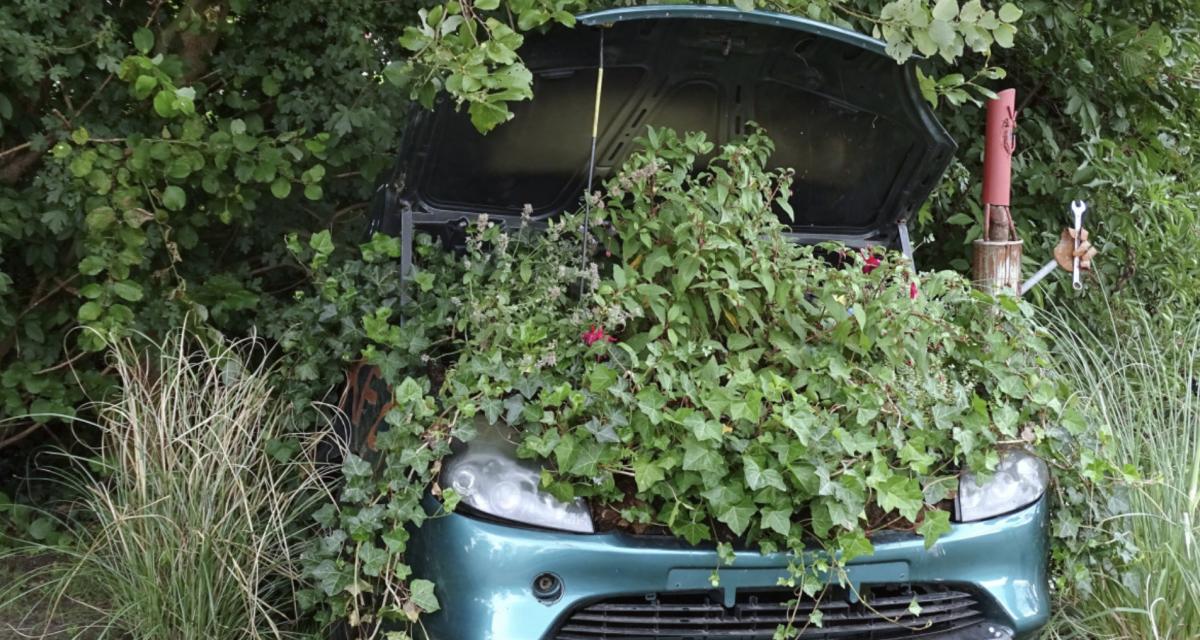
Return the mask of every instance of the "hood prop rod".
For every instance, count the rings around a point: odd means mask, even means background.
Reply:
[[[589,263],[589,251],[591,203],[593,195],[593,182],[596,169],[596,158],[598,131],[605,65],[604,58],[604,31],[601,27],[599,34],[598,64],[595,91],[595,97],[590,142],[590,150],[585,197],[585,212],[582,229],[581,250],[581,271],[579,280],[580,294],[580,304],[584,302],[584,288],[585,276]]]

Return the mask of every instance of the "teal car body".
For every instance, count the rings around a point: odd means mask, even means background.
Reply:
[[[780,579],[787,577],[788,556],[741,551],[732,566],[721,566],[715,549],[692,547],[671,538],[610,533],[587,535],[538,530],[452,513],[429,520],[413,539],[410,556],[417,574],[435,580],[444,610],[422,619],[429,640],[532,640],[564,638],[770,638],[775,618],[766,617],[762,624],[726,625],[720,631],[751,630],[743,635],[672,635],[669,630],[636,636],[637,629],[650,629],[655,608],[647,596],[685,592],[694,596],[689,602],[709,604],[735,618],[748,599],[738,595],[776,589]],[[951,613],[971,612],[956,624],[924,628],[927,620],[907,614],[912,599],[905,595],[886,611],[895,622],[872,620],[872,612],[863,607],[854,627],[875,627],[848,631],[832,617],[847,609],[834,605],[826,615],[825,629],[808,628],[805,638],[932,638],[974,640],[1033,637],[1050,617],[1046,570],[1047,508],[1044,498],[1024,510],[981,522],[957,524],[929,550],[919,536],[897,533],[875,539],[875,555],[853,561],[844,579],[860,595],[876,586],[924,585],[930,594],[965,593]],[[579,618],[579,613],[600,602],[640,600],[646,603],[632,623]],[[560,577],[562,594],[555,600],[537,599],[531,590],[537,576],[548,573]],[[924,606],[926,618],[937,614],[937,599]],[[716,588],[709,582],[715,570],[720,580]]]
[[[582,15],[576,27],[530,35],[520,53],[534,75],[534,100],[514,104],[515,120],[482,137],[449,100],[428,111],[415,111],[395,166],[373,202],[372,230],[411,238],[415,227],[439,234],[450,248],[461,240],[461,228],[482,212],[500,224],[540,223],[578,205],[589,175],[611,177],[648,125],[705,131],[718,144],[735,139],[756,121],[776,140],[775,164],[795,169],[790,230],[796,242],[838,241],[853,246],[888,246],[908,251],[906,223],[924,203],[952,159],[955,146],[920,93],[913,62],[898,64],[886,55],[883,43],[840,28],[791,16],[713,6],[670,5],[623,8]],[[845,574],[826,576],[829,587],[819,599],[795,600],[794,590],[780,586],[794,557],[741,550],[732,565],[722,565],[714,547],[688,545],[677,538],[590,529],[572,531],[488,512],[465,500],[453,514],[443,514],[431,496],[428,507],[435,516],[414,532],[407,556],[416,576],[434,581],[441,610],[420,619],[427,640],[519,640],[766,639],[784,622],[794,620],[802,638],[864,640],[919,638],[942,640],[1031,638],[1049,618],[1047,571],[1047,502],[1040,484],[1018,504],[978,517],[960,517],[930,549],[912,533],[890,532],[873,537],[874,555],[853,560]],[[599,51],[604,50],[605,70],[594,165],[588,161]],[[382,411],[363,410],[361,398],[353,411],[359,424],[352,446],[370,446]],[[364,383],[367,404],[386,405],[387,391]],[[575,505],[575,517],[587,517],[587,505]],[[806,623],[815,610],[822,624]]]

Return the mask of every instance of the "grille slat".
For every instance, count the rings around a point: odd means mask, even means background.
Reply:
[[[750,623],[762,623],[783,624],[790,618],[783,607],[773,613],[753,612],[748,614],[735,610],[733,614],[727,617],[719,606],[712,610],[706,610],[702,616],[667,616],[658,611],[651,610],[642,615],[615,615],[603,613],[592,613],[589,608],[571,616],[573,622],[601,622],[613,624],[629,623],[634,624],[673,625],[699,624],[734,625]],[[827,626],[845,621],[853,621],[886,619],[901,620],[913,617],[906,608],[875,607],[852,613],[823,613],[823,622]],[[971,607],[974,603],[968,599],[960,601],[923,606],[920,618],[935,614]]]
[[[793,593],[786,590],[739,592],[735,606],[726,609],[714,592],[649,594],[643,597],[619,597],[583,606],[569,615],[552,638],[556,640],[578,640],[705,639],[748,640],[771,639],[777,627],[791,620],[800,630],[799,638],[817,640],[888,640],[925,637],[980,623],[984,617],[976,597],[969,593],[942,587],[889,585],[873,588],[859,602],[850,602],[845,592],[827,594],[819,601],[810,600],[797,602]],[[822,627],[803,626],[814,609],[822,613]],[[914,616],[907,610],[914,599],[922,609],[920,615]]]

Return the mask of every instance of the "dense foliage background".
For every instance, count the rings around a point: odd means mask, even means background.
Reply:
[[[570,19],[577,11],[623,3],[569,0],[480,0],[427,6],[420,2],[188,0],[123,3],[18,0],[0,5],[0,417],[0,450],[11,471],[31,446],[68,438],[63,420],[114,382],[101,350],[106,340],[135,330],[156,334],[190,319],[229,336],[265,332],[287,351],[285,395],[304,405],[340,384],[347,364],[366,352],[397,372],[424,349],[424,331],[399,332],[389,320],[397,291],[381,258],[396,250],[383,241],[359,255],[347,249],[363,238],[364,216],[376,177],[391,160],[412,101],[427,103],[441,90],[460,102],[481,129],[504,125],[508,102],[529,97],[529,78],[519,59],[521,32]],[[1200,303],[1200,184],[1193,152],[1200,126],[1200,9],[1190,2],[1120,0],[1067,3],[1032,0],[991,4],[950,0],[777,0],[756,5],[835,22],[885,38],[893,55],[924,54],[922,86],[961,147],[955,164],[917,223],[919,265],[964,269],[977,226],[983,111],[976,102],[991,89],[1017,87],[1019,110],[1014,210],[1031,265],[1047,259],[1070,200],[1081,196],[1091,203],[1093,236],[1103,252],[1095,272],[1120,307],[1128,302],[1166,320]],[[1098,297],[1075,297],[1060,283],[1042,287],[1035,300],[1078,308],[1083,319],[1097,317]],[[411,480],[428,480],[428,460],[409,460]],[[425,593],[397,594],[396,607],[405,608]],[[1100,339],[1110,339],[1120,326],[1095,326]]]
[[[96,333],[73,331],[80,325],[118,333],[175,324],[188,313],[231,333],[245,333],[263,308],[276,303],[304,276],[282,249],[285,232],[326,230],[357,237],[373,181],[395,148],[411,95],[426,97],[440,85],[489,112],[528,91],[520,72],[494,73],[520,64],[513,52],[521,37],[491,15],[495,2],[481,1],[471,19],[417,12],[416,3],[290,2],[283,5],[197,0],[184,3],[16,2],[0,8],[0,319],[0,412],[9,417],[33,414],[36,422],[72,412],[84,395],[106,385]],[[978,4],[899,2],[782,2],[767,6],[845,23],[898,41],[897,56],[915,48],[944,56],[930,59],[928,73],[942,87],[939,111],[961,146],[958,161],[919,222],[924,242],[917,255],[922,264],[962,268],[976,229],[982,110],[957,89],[967,76],[990,87],[1017,86],[1020,112],[1014,204],[1031,263],[1045,257],[1071,197],[1087,197],[1104,257],[1097,268],[1103,284],[1162,313],[1195,305],[1200,286],[1197,177],[1191,152],[1200,111],[1198,13],[1188,2],[1026,2],[992,15],[989,31]],[[517,30],[568,18],[584,4],[562,0],[554,3],[513,2]],[[34,428],[27,419],[6,422],[0,445]],[[333,364],[303,376],[332,384],[338,375]],[[504,79],[504,87],[479,87],[463,73]],[[454,39],[481,38],[484,29],[493,36],[482,49]],[[1013,41],[1001,18],[1015,20],[1020,33]],[[1038,294],[1064,298],[1067,290],[1051,287]],[[929,48],[926,38],[936,35],[946,45]]]

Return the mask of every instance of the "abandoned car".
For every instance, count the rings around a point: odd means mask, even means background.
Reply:
[[[578,25],[529,36],[521,52],[534,75],[534,99],[513,105],[515,118],[484,137],[450,101],[415,116],[397,163],[375,202],[373,229],[410,238],[415,228],[452,238],[464,221],[486,212],[491,220],[519,224],[525,202],[537,220],[577,207],[592,169],[589,145],[601,45],[605,71],[594,161],[595,176],[601,180],[617,169],[648,125],[703,132],[719,144],[734,139],[753,121],[769,131],[778,148],[771,162],[796,169],[789,234],[798,242],[838,241],[853,246],[885,246],[909,252],[906,222],[923,204],[949,164],[956,147],[921,96],[913,63],[896,64],[878,40],[798,17],[720,7],[675,5],[615,9],[580,16]],[[513,446],[500,438],[479,437],[444,463],[441,483],[463,495],[455,513],[430,520],[414,534],[408,553],[417,575],[434,581],[442,610],[421,619],[430,640],[772,639],[795,594],[777,586],[787,572],[788,557],[744,549],[713,587],[709,576],[720,563],[716,550],[666,536],[596,531],[586,503],[561,503],[539,489],[539,466],[516,458]],[[851,561],[848,588],[835,586],[820,600],[791,604],[802,613],[820,608],[824,624],[802,629],[802,638],[975,640],[1029,638],[1048,620],[1046,467],[1036,457],[1009,452],[995,475],[983,484],[964,476],[951,530],[929,549],[912,533],[896,532],[874,537],[875,555]]]

